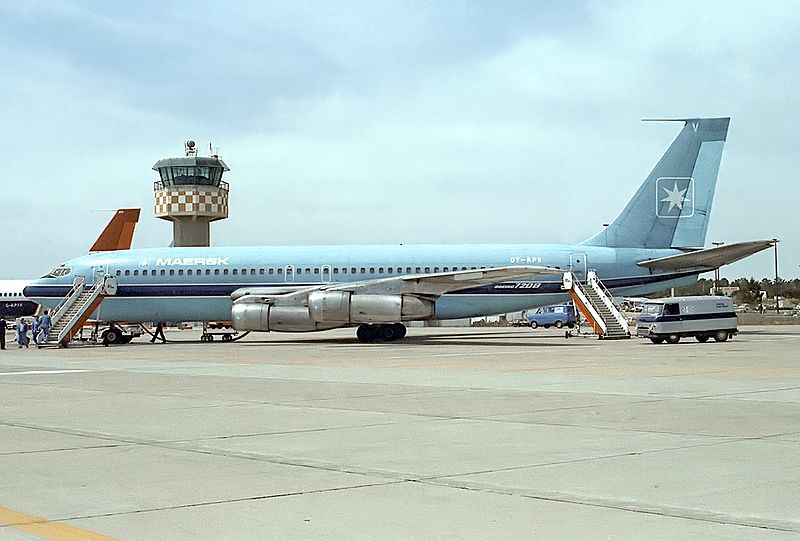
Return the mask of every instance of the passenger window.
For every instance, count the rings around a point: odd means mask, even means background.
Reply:
[[[214,269],[214,275],[219,275],[220,273],[220,269]]]
[[[420,267],[416,267],[415,269],[415,273],[419,273],[421,272],[421,268]]]
[[[211,274],[210,269],[205,269],[205,275],[208,276]]]
[[[184,275],[184,271],[183,269],[179,269],[178,274],[178,275],[182,276]]]
[[[680,315],[679,306],[677,303],[670,303],[664,305],[664,312],[663,310],[664,315]]]
[[[393,272],[393,268],[389,267],[387,267],[387,270],[388,274],[392,274]]]
[[[366,269],[363,267],[360,268],[360,273],[363,274],[367,273],[366,272]]]
[[[333,268],[333,274],[339,274],[339,269],[337,268]]]
[[[117,275],[115,276],[121,276],[121,270],[117,270],[115,274]]]
[[[311,274],[311,270],[310,268],[306,268],[305,271],[306,274]]]
[[[265,273],[265,269],[261,268],[259,270],[259,274],[262,275],[266,274]]]
[[[223,269],[223,275],[228,275],[229,273],[229,269]]]
[[[348,270],[346,267],[343,267],[341,270],[342,274],[347,274]]]
[[[434,272],[437,273],[439,272],[439,267],[434,267]]]
[[[384,269],[383,267],[379,267],[378,272],[379,274],[383,274],[384,273]]]
[[[190,276],[194,275],[193,274],[193,270],[192,269],[188,269],[187,271],[187,275]],[[199,270],[198,273],[199,275]]]
[[[371,266],[369,270],[370,274],[374,274],[375,273],[375,269],[376,268],[372,267]]]
[[[297,275],[301,275],[302,273],[302,268],[300,268],[298,267],[295,272]]]
[[[356,268],[354,267],[352,268],[351,269],[351,274],[356,274],[357,272]]]
[[[424,270],[425,273],[430,273],[430,267],[425,267]]]
[[[165,276],[166,273],[164,269],[163,268],[160,272],[160,274],[161,276]]]
[[[315,275],[319,275],[320,271],[320,269],[318,268],[314,268],[314,273]]]
[[[175,274],[175,270],[174,269],[170,269],[169,271],[169,275],[172,276],[176,275]]]
[[[268,274],[271,275],[275,274],[274,273],[274,269],[273,268],[269,268],[268,270]]]
[[[278,270],[277,268],[277,273],[278,275],[282,275],[283,273],[283,269],[279,268]]]
[[[443,272],[449,272],[449,268],[448,267],[444,267],[443,270]]]
[[[137,276],[139,275],[139,271],[138,270],[134,270],[133,272],[133,276]]]
[[[238,269],[233,269],[232,272],[233,275],[237,275],[238,273]]]

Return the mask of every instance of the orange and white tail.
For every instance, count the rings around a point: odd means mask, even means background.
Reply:
[[[137,208],[118,209],[115,214],[104,229],[88,252],[95,252],[125,250],[130,249],[136,224],[139,218],[141,209]]]

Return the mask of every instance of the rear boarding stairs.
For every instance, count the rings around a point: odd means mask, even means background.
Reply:
[[[571,271],[565,272],[562,279],[562,288],[568,292],[576,307],[583,315],[600,339],[620,339],[631,338],[627,320],[613,301],[613,297],[599,279],[594,270],[588,270],[586,283],[581,283]]]

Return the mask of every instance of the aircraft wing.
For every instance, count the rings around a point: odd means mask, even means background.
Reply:
[[[713,270],[727,264],[737,261],[773,246],[775,241],[769,240],[760,240],[720,245],[712,248],[701,249],[683,254],[642,261],[637,263],[640,266],[655,270],[698,271]]]
[[[562,272],[559,268],[540,266],[510,266],[461,271],[406,275],[333,285],[323,284],[294,291],[277,293],[266,288],[243,288],[234,292],[231,297],[235,300],[245,297],[258,297],[260,302],[274,304],[299,304],[305,301],[312,291],[343,291],[361,294],[406,294],[424,297],[437,297],[445,293],[480,285],[530,278],[542,275],[550,275]]]

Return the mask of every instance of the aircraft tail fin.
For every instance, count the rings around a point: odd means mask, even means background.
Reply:
[[[723,148],[727,135],[730,118],[696,118],[692,119],[670,119],[684,122],[684,127],[619,216],[605,229],[581,244],[596,246],[645,248],[696,248],[704,245]]]
[[[130,248],[136,224],[139,218],[141,209],[136,208],[118,209],[115,214],[92,246],[89,251],[92,252],[125,250]]]

